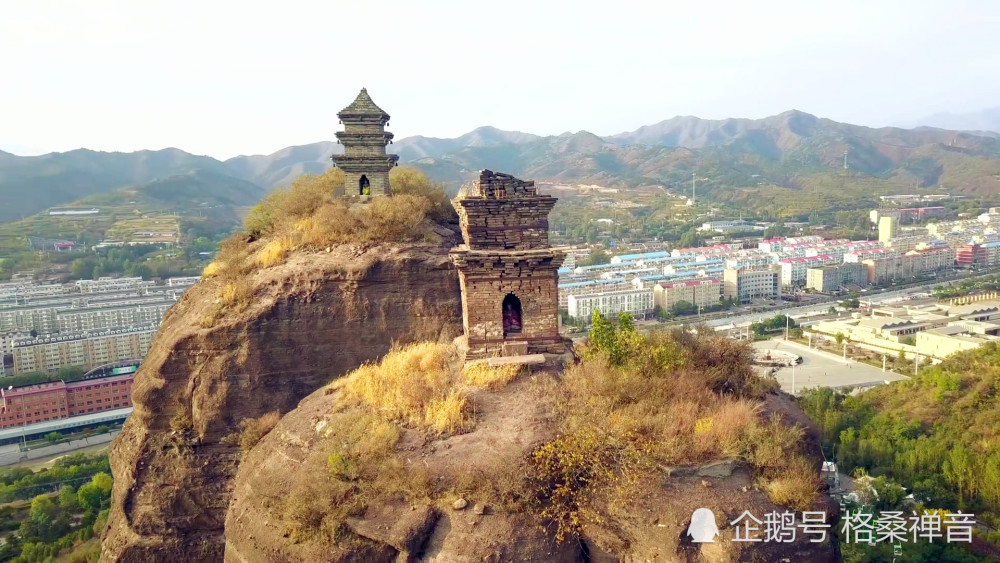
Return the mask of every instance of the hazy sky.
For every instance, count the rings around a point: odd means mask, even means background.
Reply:
[[[397,135],[456,136],[483,124],[546,135],[585,129],[603,136],[682,114],[710,118],[767,116],[792,108],[843,121],[876,126],[908,122],[936,112],[965,112],[1000,105],[1000,2],[994,0],[695,1],[415,1],[229,2],[206,0],[196,2],[0,0],[0,148],[19,153],[85,148],[124,151],[170,147],[225,158],[240,154],[270,153],[287,146],[331,139],[338,126],[336,115],[365,85],[376,102],[393,116],[390,129]]]

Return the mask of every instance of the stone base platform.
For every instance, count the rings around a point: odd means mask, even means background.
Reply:
[[[546,358],[544,354],[528,354],[524,355],[519,355],[488,358],[480,361],[486,361],[490,367],[497,367],[507,365],[540,365],[546,363]]]

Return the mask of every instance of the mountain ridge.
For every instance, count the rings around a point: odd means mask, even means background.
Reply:
[[[941,129],[971,132],[991,136],[1000,136],[1000,105],[973,112],[955,113],[948,112],[936,113],[910,123],[911,128],[931,127]]]
[[[413,136],[395,141],[388,150],[400,155],[400,163],[418,166],[453,191],[482,168],[494,168],[542,181],[600,183],[624,187],[647,184],[674,185],[697,173],[713,179],[704,193],[710,197],[757,184],[759,177],[789,189],[797,188],[804,176],[840,174],[846,153],[850,173],[868,177],[890,189],[939,188],[967,194],[1000,194],[1000,136],[930,128],[868,127],[842,123],[794,109],[760,119],[734,118],[711,120],[681,115],[604,138],[585,130],[547,136],[482,126],[456,138]],[[268,155],[242,155],[222,161],[172,148],[127,153],[94,151],[87,149],[25,157],[4,154],[0,160],[0,197],[11,204],[0,210],[0,220],[9,220],[99,193],[144,184],[201,169],[268,189],[287,184],[303,173],[320,173],[329,168],[329,157],[342,151],[340,144],[329,141],[287,147]]]

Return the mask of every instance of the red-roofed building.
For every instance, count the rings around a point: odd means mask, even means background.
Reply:
[[[961,267],[971,267],[986,262],[987,256],[987,251],[981,245],[975,244],[966,244],[956,248],[955,253],[955,264]]]
[[[4,388],[0,389],[0,428],[8,428],[85,414],[133,406],[130,399],[134,373],[96,379],[83,380],[69,383],[58,381],[31,385],[10,389]]]

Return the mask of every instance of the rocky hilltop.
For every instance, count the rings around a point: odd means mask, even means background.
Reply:
[[[169,311],[133,386],[134,413],[112,445],[113,503],[101,550],[104,561],[237,561],[544,560],[573,561],[655,559],[675,561],[834,560],[837,549],[831,541],[751,544],[732,542],[739,514],[830,509],[818,492],[818,455],[803,428],[793,425],[802,412],[775,392],[775,384],[753,372],[750,347],[724,338],[681,331],[640,335],[629,320],[595,322],[595,338],[569,366],[554,356],[532,370],[463,363],[460,281],[448,253],[458,242],[458,217],[441,192],[413,170],[395,169],[389,178],[394,195],[360,203],[330,197],[331,186],[344,182],[338,171],[300,178],[289,190],[275,191],[250,213],[243,233],[225,242],[202,280]],[[687,534],[695,508],[712,509],[720,542],[694,545]]]
[[[294,253],[283,265],[252,274],[253,304],[239,315],[221,317],[211,328],[203,328],[201,318],[217,299],[218,282],[210,279],[192,288],[169,313],[137,377],[133,395],[135,410],[113,446],[111,459],[115,482],[110,526],[103,543],[103,559],[126,561],[178,561],[221,560],[224,546],[224,521],[241,452],[239,445],[223,441],[240,430],[240,422],[274,411],[285,413],[295,408],[300,400],[339,375],[386,353],[394,342],[449,339],[461,332],[459,284],[446,253],[458,238],[453,235],[431,243],[361,247],[341,246],[327,251]]]
[[[733,542],[736,527],[727,525],[747,510],[761,519],[767,512],[787,510],[771,501],[761,487],[758,474],[745,462],[734,458],[638,470],[638,475],[606,483],[597,475],[576,475],[601,484],[594,496],[574,501],[571,517],[580,520],[579,537],[560,537],[559,517],[532,497],[546,486],[537,476],[542,444],[560,444],[563,412],[556,403],[566,398],[566,385],[580,382],[575,377],[545,372],[522,376],[500,390],[476,390],[467,397],[475,408],[475,427],[467,433],[442,437],[413,427],[400,430],[391,462],[381,460],[370,471],[394,474],[394,479],[372,476],[359,469],[347,479],[337,481],[331,455],[339,456],[350,428],[363,420],[374,432],[379,426],[341,402],[343,389],[324,388],[306,398],[250,452],[238,471],[227,519],[225,562],[273,561],[463,561],[553,561],[557,562],[672,561],[682,562],[783,561],[837,562],[838,558],[833,542],[810,543],[801,533],[794,542],[752,544]],[[714,511],[721,533],[715,543],[694,544],[687,533],[694,510],[706,507]],[[767,402],[765,416],[796,409],[773,394]],[[559,459],[560,472],[588,454]],[[835,512],[835,505],[818,499],[811,509]],[[367,480],[375,481],[379,494],[365,489]]]

